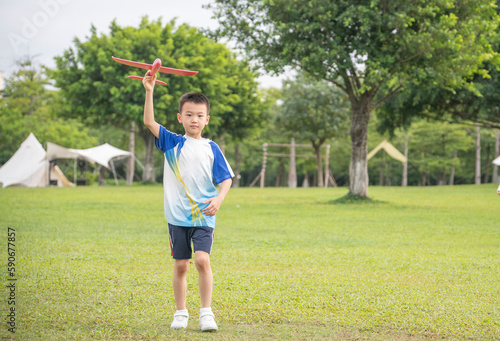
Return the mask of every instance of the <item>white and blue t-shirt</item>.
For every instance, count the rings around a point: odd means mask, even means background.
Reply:
[[[188,227],[195,226],[207,226],[215,229],[215,216],[210,217],[203,214],[202,210],[210,204],[202,204],[208,199],[217,196],[218,192],[214,184],[218,184],[235,176],[232,169],[216,143],[207,139],[198,140],[185,135],[173,134],[160,125],[159,137],[155,139],[156,148],[161,149],[165,155],[164,178],[164,197],[165,217],[169,224]]]

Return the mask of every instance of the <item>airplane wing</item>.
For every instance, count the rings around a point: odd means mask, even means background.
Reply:
[[[195,75],[199,72],[197,71],[193,71],[177,69],[165,67],[162,66],[158,71],[164,73],[189,76],[194,75]]]
[[[117,58],[113,56],[112,55],[112,59],[119,63],[125,64],[126,65],[144,69],[149,70],[153,69],[152,68],[152,64],[148,64]],[[158,71],[164,73],[189,76],[198,74],[198,71],[193,71],[177,69],[165,67],[162,66]]]
[[[113,55],[112,58],[112,59],[119,63],[121,63],[126,65],[135,67],[143,69],[149,70],[152,68],[152,64],[138,63],[140,62],[131,61],[114,57]]]

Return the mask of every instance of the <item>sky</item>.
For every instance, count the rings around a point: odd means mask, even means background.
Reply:
[[[210,0],[123,0],[119,1],[99,0],[0,0],[0,70],[7,78],[15,69],[15,61],[26,55],[35,56],[35,62],[51,67],[55,67],[54,57],[61,55],[67,49],[73,46],[75,36],[83,40],[90,35],[90,30],[92,23],[96,28],[98,33],[108,34],[110,24],[114,18],[120,26],[138,26],[142,17],[146,14],[151,20],[162,17],[164,24],[177,16],[177,24],[186,23],[196,27],[213,29],[218,26],[217,21],[213,19],[211,10],[203,8]],[[262,87],[280,87],[282,79],[290,76],[275,77],[263,74],[258,80]]]

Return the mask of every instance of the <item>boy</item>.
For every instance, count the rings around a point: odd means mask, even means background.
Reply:
[[[209,121],[209,101],[202,93],[186,93],[180,99],[177,118],[186,131],[184,137],[168,131],[154,120],[153,101],[153,94],[156,76],[152,77],[148,71],[144,77],[143,84],[146,90],[146,97],[144,111],[144,123],[154,135],[156,147],[165,153],[164,179],[164,196],[165,216],[168,222],[171,253],[174,259],[173,290],[177,308],[171,328],[180,329],[187,327],[189,315],[186,306],[186,292],[187,286],[186,277],[192,256],[191,242],[193,243],[195,256],[195,265],[199,273],[199,288],[201,300],[200,318],[199,323],[202,331],[214,331],[218,329],[211,306],[213,279],[209,256],[214,238],[215,216],[232,184],[233,171],[217,145],[213,142],[200,136],[202,131]],[[221,185],[219,193],[214,186],[214,182]]]

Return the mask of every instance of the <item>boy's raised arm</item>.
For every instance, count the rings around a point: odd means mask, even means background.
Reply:
[[[156,79],[156,75],[153,77],[149,75],[150,71],[148,71],[145,76],[143,80],[143,84],[145,88],[146,92],[146,96],[144,108],[144,123],[158,139],[159,136],[160,125],[156,122],[154,118],[153,99],[153,93]]]

